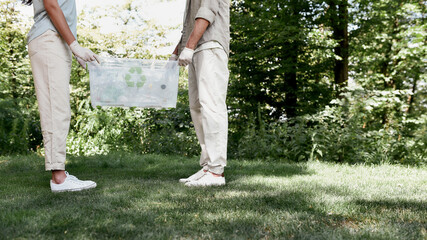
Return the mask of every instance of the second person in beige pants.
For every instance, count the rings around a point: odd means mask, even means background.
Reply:
[[[229,0],[187,0],[184,17],[184,24],[181,39],[169,60],[179,60],[179,66],[188,66],[189,76],[189,102],[192,119],[201,148],[200,164],[202,169],[187,178],[179,179],[187,186],[217,186],[225,184],[224,169],[227,163],[228,118],[227,113],[226,98],[229,75],[228,66],[228,59],[230,35],[229,28]]]

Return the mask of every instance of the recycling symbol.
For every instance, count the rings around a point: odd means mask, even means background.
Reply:
[[[146,81],[146,76],[144,75],[141,67],[131,67],[128,72],[125,76],[125,80],[128,87],[135,87],[135,83],[136,83],[136,87],[139,88],[143,87]]]

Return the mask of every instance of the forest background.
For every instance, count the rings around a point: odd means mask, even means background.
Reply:
[[[426,0],[380,0],[376,1],[358,0],[285,0],[255,1],[233,0],[231,6],[231,29],[230,78],[227,103],[229,111],[229,158],[297,162],[313,160],[352,163],[388,163],[410,165],[427,165],[427,145],[426,22]],[[70,83],[72,115],[67,151],[70,155],[96,155],[119,151],[169,154],[192,156],[199,154],[199,148],[189,113],[187,91],[187,70],[181,68],[177,108],[164,110],[129,108],[92,108],[90,103],[89,74],[74,61]],[[31,25],[23,24],[18,1],[0,0],[0,155],[20,154],[35,152],[43,154],[43,146],[36,98],[26,44],[26,35]],[[180,28],[179,22],[175,27],[162,27],[143,17],[144,1],[126,0],[101,11],[97,8],[85,8],[78,17],[85,22],[78,26],[79,43],[105,56],[123,58],[168,59],[168,54],[156,54],[151,50],[177,44],[165,41],[167,34]],[[99,20],[106,16],[116,19],[122,27],[121,31],[104,33]]]

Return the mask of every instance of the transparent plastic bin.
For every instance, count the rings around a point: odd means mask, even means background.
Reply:
[[[142,108],[175,108],[177,99],[179,72],[177,61],[148,60],[142,59],[118,59],[111,58],[103,60],[102,64],[92,63],[88,64],[90,83],[90,88],[91,102],[93,107],[100,106],[141,107]]]

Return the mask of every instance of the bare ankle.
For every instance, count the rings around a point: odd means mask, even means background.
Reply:
[[[65,170],[52,170],[52,181],[56,184],[60,184],[64,182],[66,178]]]

